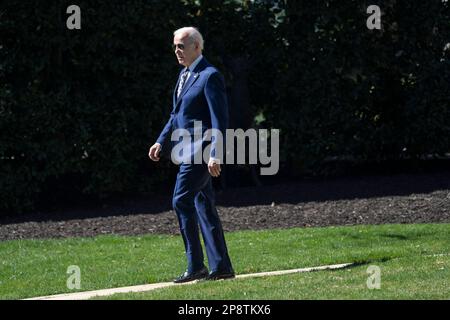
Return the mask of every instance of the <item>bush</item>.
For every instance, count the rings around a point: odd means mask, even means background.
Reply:
[[[1,9],[0,30],[1,35],[0,60],[0,126],[2,141],[0,149],[1,173],[1,212],[17,212],[31,210],[37,202],[52,203],[62,197],[65,201],[78,194],[101,197],[124,192],[158,192],[158,187],[176,169],[169,162],[151,163],[147,155],[149,147],[156,139],[171,111],[172,91],[178,75],[178,68],[171,46],[173,30],[185,25],[198,25],[206,37],[206,56],[223,70],[223,57],[236,50],[247,40],[233,38],[239,31],[255,29],[249,17],[234,2],[204,1],[198,5],[193,2],[173,1],[77,1],[81,9],[81,30],[67,30],[66,25],[66,8],[72,3],[68,1],[49,1],[44,4],[40,1],[6,1]],[[233,30],[233,35],[225,32]]]
[[[293,172],[322,174],[324,160],[331,157],[348,156],[363,160],[399,159],[427,154],[443,154],[450,151],[449,103],[450,85],[449,50],[443,50],[449,40],[449,3],[439,0],[427,1],[420,4],[394,0],[382,2],[382,30],[367,30],[367,1],[348,1],[328,0],[315,3],[308,1],[146,1],[142,0],[80,1],[82,29],[69,31],[66,27],[68,1],[9,1],[2,2],[0,25],[0,111],[1,211],[10,213],[31,210],[39,203],[48,203],[78,195],[102,197],[118,193],[155,192],[176,170],[169,162],[151,163],[147,156],[149,146],[155,141],[171,110],[171,98],[178,68],[170,46],[173,30],[185,25],[197,25],[205,38],[205,56],[224,73],[228,86],[235,80],[227,62],[232,56],[248,61],[248,86],[250,110],[237,110],[265,119],[260,125],[281,130],[281,167]]]
[[[443,50],[449,39],[449,3],[440,1],[429,1],[419,4],[406,1],[387,1],[380,4],[382,11],[382,30],[369,30],[366,26],[366,9],[368,5],[365,1],[352,1],[346,2],[330,0],[312,4],[307,1],[287,1],[286,18],[279,31],[285,42],[284,57],[278,61],[278,72],[275,84],[275,100],[267,108],[269,125],[281,128],[283,159],[288,166],[296,168],[301,172],[320,173],[322,164],[325,159],[342,156],[363,160],[378,160],[417,157],[427,153],[442,154],[450,151],[450,111],[448,103],[450,82],[449,51]]]

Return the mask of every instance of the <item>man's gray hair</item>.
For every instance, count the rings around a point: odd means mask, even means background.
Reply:
[[[199,43],[200,49],[203,50],[204,48],[204,41],[202,36],[198,29],[194,27],[184,27],[179,29],[174,32],[174,36],[181,34],[187,33],[189,38],[192,42],[196,42]]]

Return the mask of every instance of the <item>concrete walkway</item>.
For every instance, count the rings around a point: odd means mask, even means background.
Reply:
[[[192,282],[176,284],[172,282],[167,282],[133,286],[98,290],[92,291],[63,294],[31,298],[26,300],[83,300],[95,297],[107,296],[120,293],[144,292],[167,287],[186,285],[191,285],[198,282],[198,280]],[[272,276],[282,275],[307,272],[326,270],[342,269],[353,265],[353,263],[347,263],[343,264],[329,265],[309,268],[295,269],[248,274],[237,275],[236,278],[237,279]]]

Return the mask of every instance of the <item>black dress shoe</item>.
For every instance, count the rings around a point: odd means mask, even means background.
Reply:
[[[203,268],[195,272],[192,272],[190,273],[187,271],[177,278],[172,281],[175,283],[181,283],[188,282],[200,279],[206,278],[208,275],[208,269],[205,267],[203,267]]]
[[[205,280],[211,281],[225,279],[230,279],[235,278],[235,274],[234,271],[214,271],[210,273],[209,273]]]

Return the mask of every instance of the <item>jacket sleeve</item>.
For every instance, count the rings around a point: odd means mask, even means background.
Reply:
[[[224,157],[225,147],[225,136],[228,125],[229,118],[228,111],[228,105],[225,84],[223,76],[218,72],[213,72],[208,78],[204,90],[210,113],[212,128],[218,130],[222,135],[221,155]],[[213,134],[210,157],[221,156],[216,152],[217,144],[217,140],[214,136],[214,131]]]
[[[171,132],[172,124],[174,117],[174,111],[172,111],[169,119],[162,131],[156,142],[160,144],[163,148],[168,137],[170,132]]]
[[[169,134],[171,131],[174,118],[175,117],[174,110],[171,111],[170,117],[168,121],[162,131],[156,142],[160,144],[163,148],[165,143],[169,137]],[[182,68],[178,76],[178,80],[179,79],[183,70]],[[177,84],[178,86],[178,81]]]

